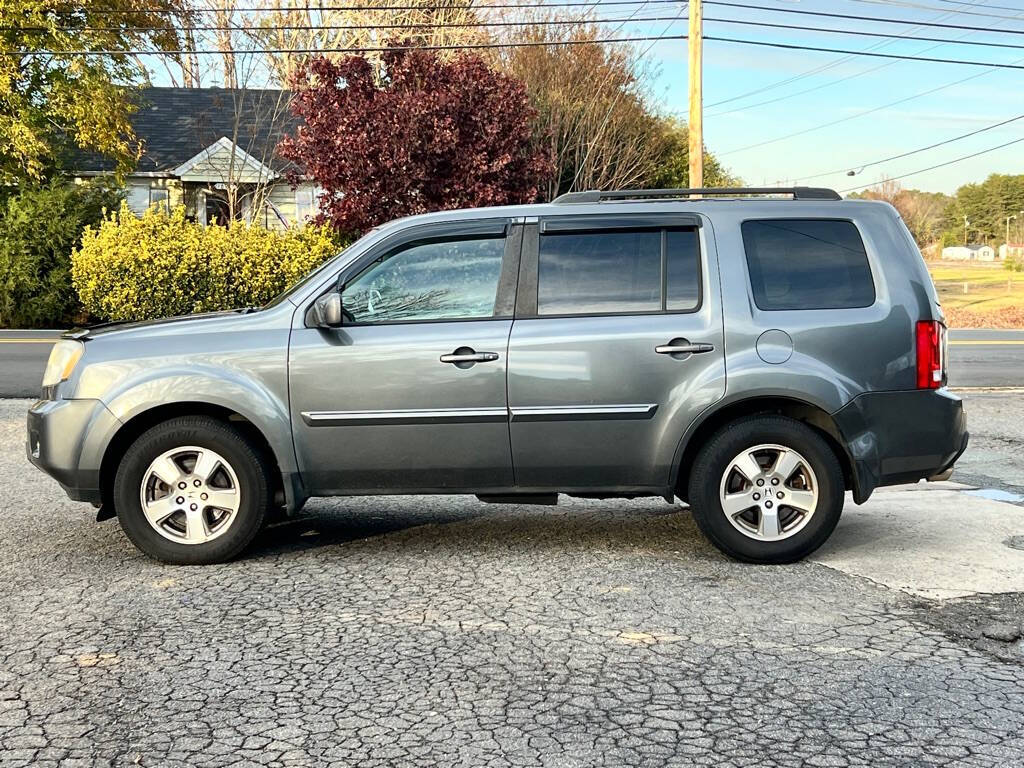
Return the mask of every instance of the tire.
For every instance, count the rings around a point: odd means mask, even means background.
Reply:
[[[270,463],[259,448],[225,422],[204,415],[173,418],[146,431],[128,448],[116,472],[113,491],[115,511],[122,529],[135,546],[150,557],[166,563],[184,565],[222,563],[243,552],[263,526],[272,502]]]
[[[822,436],[804,423],[783,416],[763,415],[740,419],[720,429],[699,453],[690,476],[688,491],[694,518],[702,533],[723,553],[740,561],[762,564],[794,563],[817,550],[829,537],[840,519],[844,500],[844,483],[841,467],[835,453]],[[757,463],[747,463],[748,457]]]

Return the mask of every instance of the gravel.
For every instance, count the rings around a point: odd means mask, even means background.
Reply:
[[[1002,766],[1024,763],[1024,664],[982,649],[950,629],[977,616],[969,601],[957,601],[942,625],[943,608],[809,562],[783,567],[744,566],[724,559],[700,538],[687,512],[659,501],[571,501],[555,507],[490,506],[459,497],[346,499],[311,502],[306,517],[267,529],[247,557],[227,565],[192,568],[160,566],[133,550],[114,521],[96,524],[90,507],[69,502],[54,482],[27,465],[23,449],[25,400],[0,404],[0,766],[421,766]]]

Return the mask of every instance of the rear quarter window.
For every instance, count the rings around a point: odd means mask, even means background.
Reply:
[[[753,296],[757,307],[763,310],[840,309],[869,307],[875,302],[875,288],[864,244],[857,227],[851,221],[823,219],[767,219],[744,221],[741,228]]]

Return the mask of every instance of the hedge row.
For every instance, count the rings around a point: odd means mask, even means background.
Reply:
[[[10,195],[0,205],[0,327],[52,327],[70,324],[79,319],[80,305],[70,282],[70,255],[79,242],[84,228],[101,222],[107,210],[117,208],[121,198],[118,192],[91,185],[56,184],[52,186],[28,186]]]
[[[237,221],[228,227],[205,227],[186,219],[181,207],[168,214],[155,208],[137,218],[124,204],[119,211],[83,233],[80,247],[71,255],[72,282],[85,310],[92,316],[113,320],[138,320],[264,304],[338,251],[340,246],[329,229],[312,226],[278,232]]]

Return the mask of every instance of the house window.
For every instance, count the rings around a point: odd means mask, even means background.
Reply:
[[[168,213],[170,209],[169,202],[169,191],[165,188],[151,188],[149,194],[149,203],[150,207],[157,207]]]

